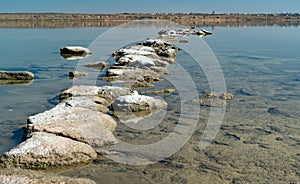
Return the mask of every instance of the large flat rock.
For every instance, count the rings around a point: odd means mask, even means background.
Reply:
[[[112,132],[114,131],[117,125],[114,119],[108,115],[90,109],[79,107],[74,106],[66,105],[66,103],[61,103],[52,109],[28,118],[27,134],[29,135],[34,132],[46,132],[70,138],[74,140],[80,141],[88,144],[95,148],[118,143]]]
[[[130,94],[132,93],[132,90],[129,88],[113,86],[104,86],[98,87],[100,86],[88,86],[83,85],[79,86],[73,86],[68,89],[64,91],[60,94],[60,99],[62,100],[66,99],[70,97],[81,97],[85,96],[86,97],[90,97],[97,96],[105,99],[106,101],[107,99],[107,105],[109,105],[113,100],[119,96]]]
[[[93,159],[97,157],[96,153],[90,145],[64,137],[42,132],[35,132],[28,139],[9,151],[3,154],[0,160],[0,165],[5,168],[16,167],[30,169],[42,169],[51,167],[55,167],[70,166],[78,164],[84,164],[88,163]]]

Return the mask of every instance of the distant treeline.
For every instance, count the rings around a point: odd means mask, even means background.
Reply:
[[[279,14],[211,14],[191,13],[187,14],[177,13],[137,14],[131,14],[127,13],[119,14],[75,14],[53,13],[2,13],[0,16],[0,27],[91,27],[112,26],[116,26],[129,21],[149,19],[162,20],[169,20],[187,26],[251,26],[274,25],[285,26],[292,25],[296,26],[300,25],[300,14],[296,13],[296,14],[285,13]]]

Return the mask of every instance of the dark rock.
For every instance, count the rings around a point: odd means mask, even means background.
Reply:
[[[24,71],[17,71],[13,72],[7,71],[0,71],[0,80],[26,80],[24,81],[33,80],[34,78],[34,74],[30,72]]]

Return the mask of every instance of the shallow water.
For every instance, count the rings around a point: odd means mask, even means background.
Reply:
[[[210,146],[203,150],[197,149],[209,116],[210,108],[201,107],[197,126],[190,140],[177,153],[161,162],[149,165],[135,166],[120,164],[106,158],[102,157],[85,167],[60,172],[60,174],[70,176],[91,178],[99,183],[279,183],[300,182],[300,137],[299,133],[300,127],[299,113],[300,109],[300,57],[299,53],[300,27],[216,27],[212,36],[203,38],[214,52],[222,68],[226,82],[227,91],[235,95],[233,100],[229,101],[223,123],[216,137]],[[86,47],[100,34],[109,28],[68,28],[64,29],[0,29],[1,52],[0,63],[0,70],[27,70],[34,73],[37,77],[31,85],[0,86],[1,96],[0,95],[1,106],[0,113],[1,135],[0,153],[16,145],[20,140],[21,133],[17,130],[26,124],[27,117],[50,108],[58,102],[57,96],[60,91],[72,85],[72,81],[67,76],[68,72],[76,68],[77,61],[68,61],[59,56],[59,48],[66,45],[81,45]],[[119,139],[134,144],[144,144],[153,143],[169,135],[177,125],[180,114],[180,100],[177,93],[161,95],[169,104],[168,111],[162,123],[148,131],[142,131],[131,129],[120,123],[115,134]],[[192,77],[200,95],[210,92],[208,83],[202,69],[186,53],[182,52],[177,58],[178,62]],[[162,88],[171,85],[168,81],[156,84],[156,88]],[[98,85],[103,84],[98,80]]]

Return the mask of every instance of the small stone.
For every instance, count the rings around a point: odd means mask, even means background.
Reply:
[[[104,62],[98,62],[96,63],[84,65],[87,67],[96,69],[103,70],[108,66],[108,63]]]
[[[219,98],[225,100],[232,100],[234,96],[233,94],[229,93],[225,93],[221,95],[220,94]]]
[[[70,79],[77,78],[85,76],[89,75],[88,74],[84,72],[72,71],[70,72],[69,73],[69,77]]]

